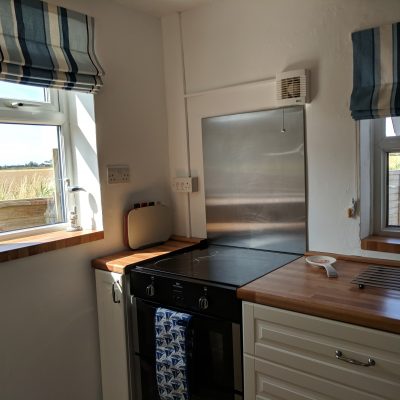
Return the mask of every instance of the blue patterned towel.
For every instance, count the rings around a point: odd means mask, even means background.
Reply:
[[[187,347],[187,331],[191,316],[185,313],[176,312],[163,308],[157,308],[155,315],[156,356],[156,373],[159,395],[161,400],[189,400],[187,372],[186,347]]]

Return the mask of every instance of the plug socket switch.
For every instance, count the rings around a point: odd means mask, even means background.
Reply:
[[[111,165],[107,166],[107,180],[108,184],[124,183],[128,183],[130,180],[130,173],[129,166],[127,165]]]
[[[172,183],[172,190],[175,192],[185,193],[196,192],[198,191],[198,178],[196,177],[184,177],[180,178],[173,178]]]

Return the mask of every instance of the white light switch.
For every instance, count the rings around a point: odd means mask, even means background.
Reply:
[[[126,183],[130,181],[130,175],[129,166],[127,165],[111,165],[107,166],[107,180],[108,184],[122,183]]]

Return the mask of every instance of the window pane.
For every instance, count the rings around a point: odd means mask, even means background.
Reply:
[[[29,101],[38,102],[49,102],[49,97],[47,91],[47,89],[33,86],[17,84],[5,82],[0,82],[0,98],[12,99]]]
[[[63,222],[63,199],[59,162],[59,152],[58,127],[54,126],[23,125],[17,124],[0,124],[0,232],[8,231]]]
[[[400,226],[400,211],[399,213],[400,200],[400,153],[388,153],[388,188],[387,192],[388,202],[388,214],[387,216],[388,226]]]

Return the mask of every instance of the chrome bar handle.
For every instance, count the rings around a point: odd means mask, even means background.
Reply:
[[[375,360],[370,357],[368,358],[368,362],[366,363],[344,356],[342,352],[340,350],[336,350],[335,354],[337,359],[355,365],[366,367],[374,366],[375,364]]]

